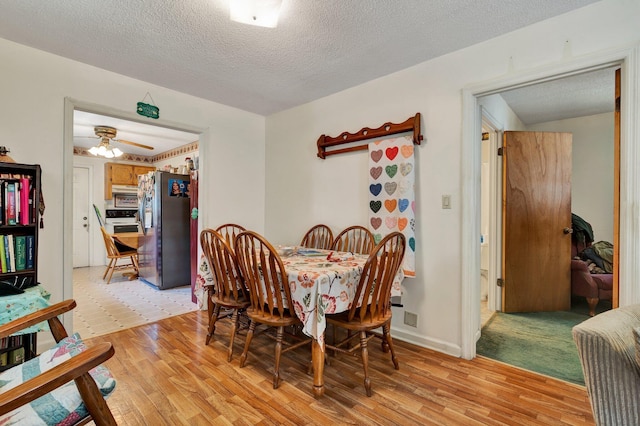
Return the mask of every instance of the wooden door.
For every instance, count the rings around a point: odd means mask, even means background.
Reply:
[[[568,133],[524,132],[505,132],[503,144],[503,276],[502,302],[504,312],[524,312],[569,310],[571,301],[570,278],[571,204],[571,157],[572,135]]]

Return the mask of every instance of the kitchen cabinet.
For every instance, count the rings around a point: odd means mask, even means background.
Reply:
[[[114,185],[118,185],[137,186],[138,183],[137,176],[141,174],[145,174],[151,171],[155,171],[156,167],[116,163],[105,163],[105,199],[112,199],[113,194],[112,187]]]

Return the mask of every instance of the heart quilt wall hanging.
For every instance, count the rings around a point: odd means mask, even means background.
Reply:
[[[407,244],[403,265],[404,275],[408,277],[415,277],[415,165],[414,148],[411,136],[407,136],[374,142],[369,144],[369,228],[374,236],[376,244],[389,233],[397,231],[404,234]]]

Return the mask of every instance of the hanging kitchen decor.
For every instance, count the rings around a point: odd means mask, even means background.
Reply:
[[[154,104],[155,102],[148,91],[142,101],[137,103],[137,113],[140,115],[155,119],[159,119],[159,108],[153,104],[145,103],[145,99],[146,100],[148,96]]]

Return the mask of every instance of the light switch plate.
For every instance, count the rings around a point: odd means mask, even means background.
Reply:
[[[449,195],[443,195],[442,198],[442,209],[451,209],[451,196]]]

